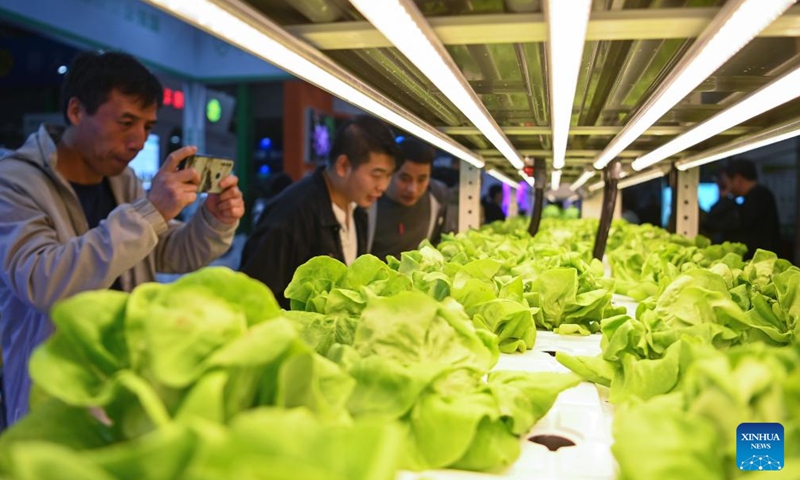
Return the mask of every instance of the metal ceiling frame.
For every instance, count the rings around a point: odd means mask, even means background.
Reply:
[[[733,4],[722,0],[594,0],[589,20],[569,129],[564,182],[574,179],[638,113],[690,50],[704,30],[712,29],[716,18]],[[550,90],[552,62],[548,59],[548,28],[541,0],[476,2],[471,0],[392,0],[387,6],[397,3],[415,6],[417,26],[455,66],[456,79],[484,106],[501,137],[506,137],[517,155],[554,159]],[[377,22],[395,42],[391,44],[366,18],[375,20],[385,13],[362,17],[353,0],[206,0],[218,5],[245,2],[281,30],[324,58],[323,69],[335,64],[424,123],[471,153],[486,156],[487,168],[496,168],[506,176],[515,176],[499,151],[487,139],[485,125],[473,126],[449,88],[442,87],[427,70],[428,60],[415,60],[402,33],[397,35],[391,22]],[[625,164],[657,148],[725,109],[726,104],[760,89],[800,58],[800,5],[792,6],[760,32],[757,38],[700,83],[639,136],[619,156]],[[731,128],[674,157],[678,159],[714,148],[726,141],[753,134],[791,117],[799,102]],[[330,14],[318,15],[315,6],[330,6]],[[368,8],[381,6],[378,0]]]
[[[570,128],[570,135],[587,136],[593,136],[606,135],[610,136],[618,134],[623,127],[619,126],[574,126]],[[502,127],[502,129],[506,135],[521,136],[528,136],[549,135],[551,131],[549,126],[524,126],[518,127],[512,126]],[[675,126],[656,126],[648,128],[643,135],[664,136],[676,136],[688,131],[691,127]],[[437,127],[440,131],[449,135],[470,135],[481,134],[476,127],[461,126],[443,126]],[[755,132],[759,129],[755,127],[737,126],[723,132],[719,135],[732,136],[737,136]]]
[[[592,12],[585,41],[605,41],[662,39],[683,39],[697,37],[722,8],[664,8],[660,9],[639,9]],[[444,45],[492,44],[534,43],[547,41],[547,26],[543,14],[516,14],[512,13],[442,17],[429,17],[428,23]],[[392,47],[391,43],[367,21],[345,21],[341,22],[285,26],[287,31],[321,50],[358,49]],[[760,37],[800,37],[800,6],[794,6],[760,33]]]
[[[518,151],[523,155],[530,156],[551,158],[553,153],[551,149],[519,149]],[[567,150],[566,158],[573,159],[577,157],[586,157],[595,156],[601,151],[597,150]],[[626,150],[619,155],[620,158],[635,158],[644,154],[647,150]],[[500,153],[496,150],[492,149],[482,149],[474,151],[483,157],[501,157]]]

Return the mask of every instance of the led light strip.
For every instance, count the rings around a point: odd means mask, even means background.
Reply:
[[[601,181],[595,183],[587,187],[590,192],[596,192],[596,191],[601,189],[605,186],[605,182],[601,180]]]
[[[654,169],[635,175],[630,175],[619,181],[617,186],[620,190],[655,179],[660,178],[666,175],[666,171],[659,169]]]
[[[519,183],[513,180],[499,171],[494,169],[490,169],[485,172],[491,176],[505,184],[515,189],[519,188]]]
[[[800,65],[794,69],[787,72],[771,82],[745,97],[737,103],[655,150],[635,160],[632,164],[632,168],[639,171],[651,166],[723,131],[800,96]]]
[[[752,150],[798,136],[800,136],[800,117],[751,135],[745,136],[720,146],[687,158],[675,163],[676,168],[683,171]]]
[[[559,189],[560,188],[562,172],[561,170],[554,170],[551,172],[551,176],[550,189],[555,191]]]
[[[680,62],[670,73],[644,105],[627,123],[623,129],[598,156],[594,164],[595,168],[602,169],[674,106],[684,98],[705,79],[714,72],[794,3],[794,0],[729,0],[694,43]]]
[[[347,72],[318,51],[284,31],[281,27],[267,19],[260,12],[237,0],[225,0],[224,7],[208,0],[143,0],[146,2],[262,59],[363,109],[478,168],[482,168],[485,164],[482,158],[464,147]]]
[[[586,170],[580,175],[576,181],[571,184],[569,188],[573,191],[576,191],[588,182],[592,178],[594,177],[596,172],[593,170]]]
[[[548,52],[547,58],[549,77],[550,103],[553,152],[553,168],[557,170],[564,168],[573,106],[591,8],[591,0],[545,0],[544,5],[544,14],[547,22],[548,36],[547,48]]]
[[[604,187],[605,185],[605,181],[601,180],[597,182],[587,187],[587,188],[590,192],[594,192]],[[620,179],[627,178],[630,174],[630,173],[626,171],[622,171],[620,174]]]
[[[520,169],[524,166],[517,152],[468,83],[424,17],[411,0],[350,0],[363,16],[369,21],[433,83],[481,132],[515,168]]]

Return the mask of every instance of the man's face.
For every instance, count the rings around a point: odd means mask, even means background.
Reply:
[[[736,174],[729,179],[729,189],[732,194],[736,196],[742,196],[746,194],[746,190],[745,186],[746,182],[746,179],[740,175]]]
[[[142,148],[157,119],[157,104],[145,107],[136,98],[124,95],[113,89],[107,101],[101,105],[93,115],[89,115],[81,106],[79,115],[73,118],[73,123],[76,134],[76,139],[82,154],[90,169],[102,176],[113,176],[121,174]]]
[[[393,176],[389,187],[387,191],[387,196],[394,201],[406,206],[411,206],[415,205],[427,190],[430,182],[431,164],[417,163],[407,160]]]
[[[348,163],[340,172],[344,178],[344,186],[350,201],[363,208],[368,208],[387,190],[394,168],[394,161],[391,156],[380,153],[370,153],[369,160],[354,169]]]

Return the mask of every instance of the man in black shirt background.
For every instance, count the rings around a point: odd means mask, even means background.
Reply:
[[[758,248],[780,254],[780,226],[776,203],[773,194],[764,186],[759,184],[756,166],[751,160],[737,159],[730,162],[725,171],[728,181],[728,187],[734,199],[740,197],[744,200],[734,201],[728,200],[718,208],[712,209],[707,218],[705,224],[710,230],[721,233],[724,240],[743,243],[747,246],[748,251],[744,258],[751,259]]]

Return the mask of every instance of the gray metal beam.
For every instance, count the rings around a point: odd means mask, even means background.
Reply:
[[[698,196],[699,175],[700,171],[696,168],[691,170],[677,172],[677,192],[673,191],[673,195],[677,195],[676,210],[675,214],[676,220],[676,232],[687,237],[692,238],[696,237],[698,231],[699,219]]]
[[[658,9],[639,9],[593,12],[588,27],[586,41],[600,41],[692,38],[698,36],[719,10],[719,8],[662,8]],[[488,14],[463,16],[433,17],[426,19],[444,45],[452,45],[545,42],[547,38],[546,23],[542,14]],[[390,42],[367,21],[351,21],[317,24],[286,26],[286,30],[321,50],[354,49],[391,47]],[[762,31],[760,36],[773,37],[800,37],[800,6],[795,6]]]
[[[566,155],[568,161],[574,157],[594,157],[601,152],[598,150],[567,150]],[[552,150],[534,149],[518,149],[518,152],[523,155],[538,157],[552,157]],[[649,150],[626,150],[618,156],[622,158],[635,158],[643,155],[649,152]],[[482,156],[491,157],[496,157],[500,156],[499,151],[492,149],[476,150],[476,152]]]
[[[570,135],[592,136],[597,135],[617,135],[621,130],[622,126],[581,126],[570,128]],[[548,135],[552,132],[549,126],[519,126],[517,127],[502,127],[503,132],[507,135],[522,136],[529,136]],[[646,130],[643,135],[664,136],[677,136],[687,131],[692,127],[668,126],[655,126]],[[474,127],[462,126],[441,126],[436,128],[447,135],[469,135],[480,134],[479,130]],[[737,136],[752,133],[759,129],[751,127],[736,126],[721,133],[718,135]]]

